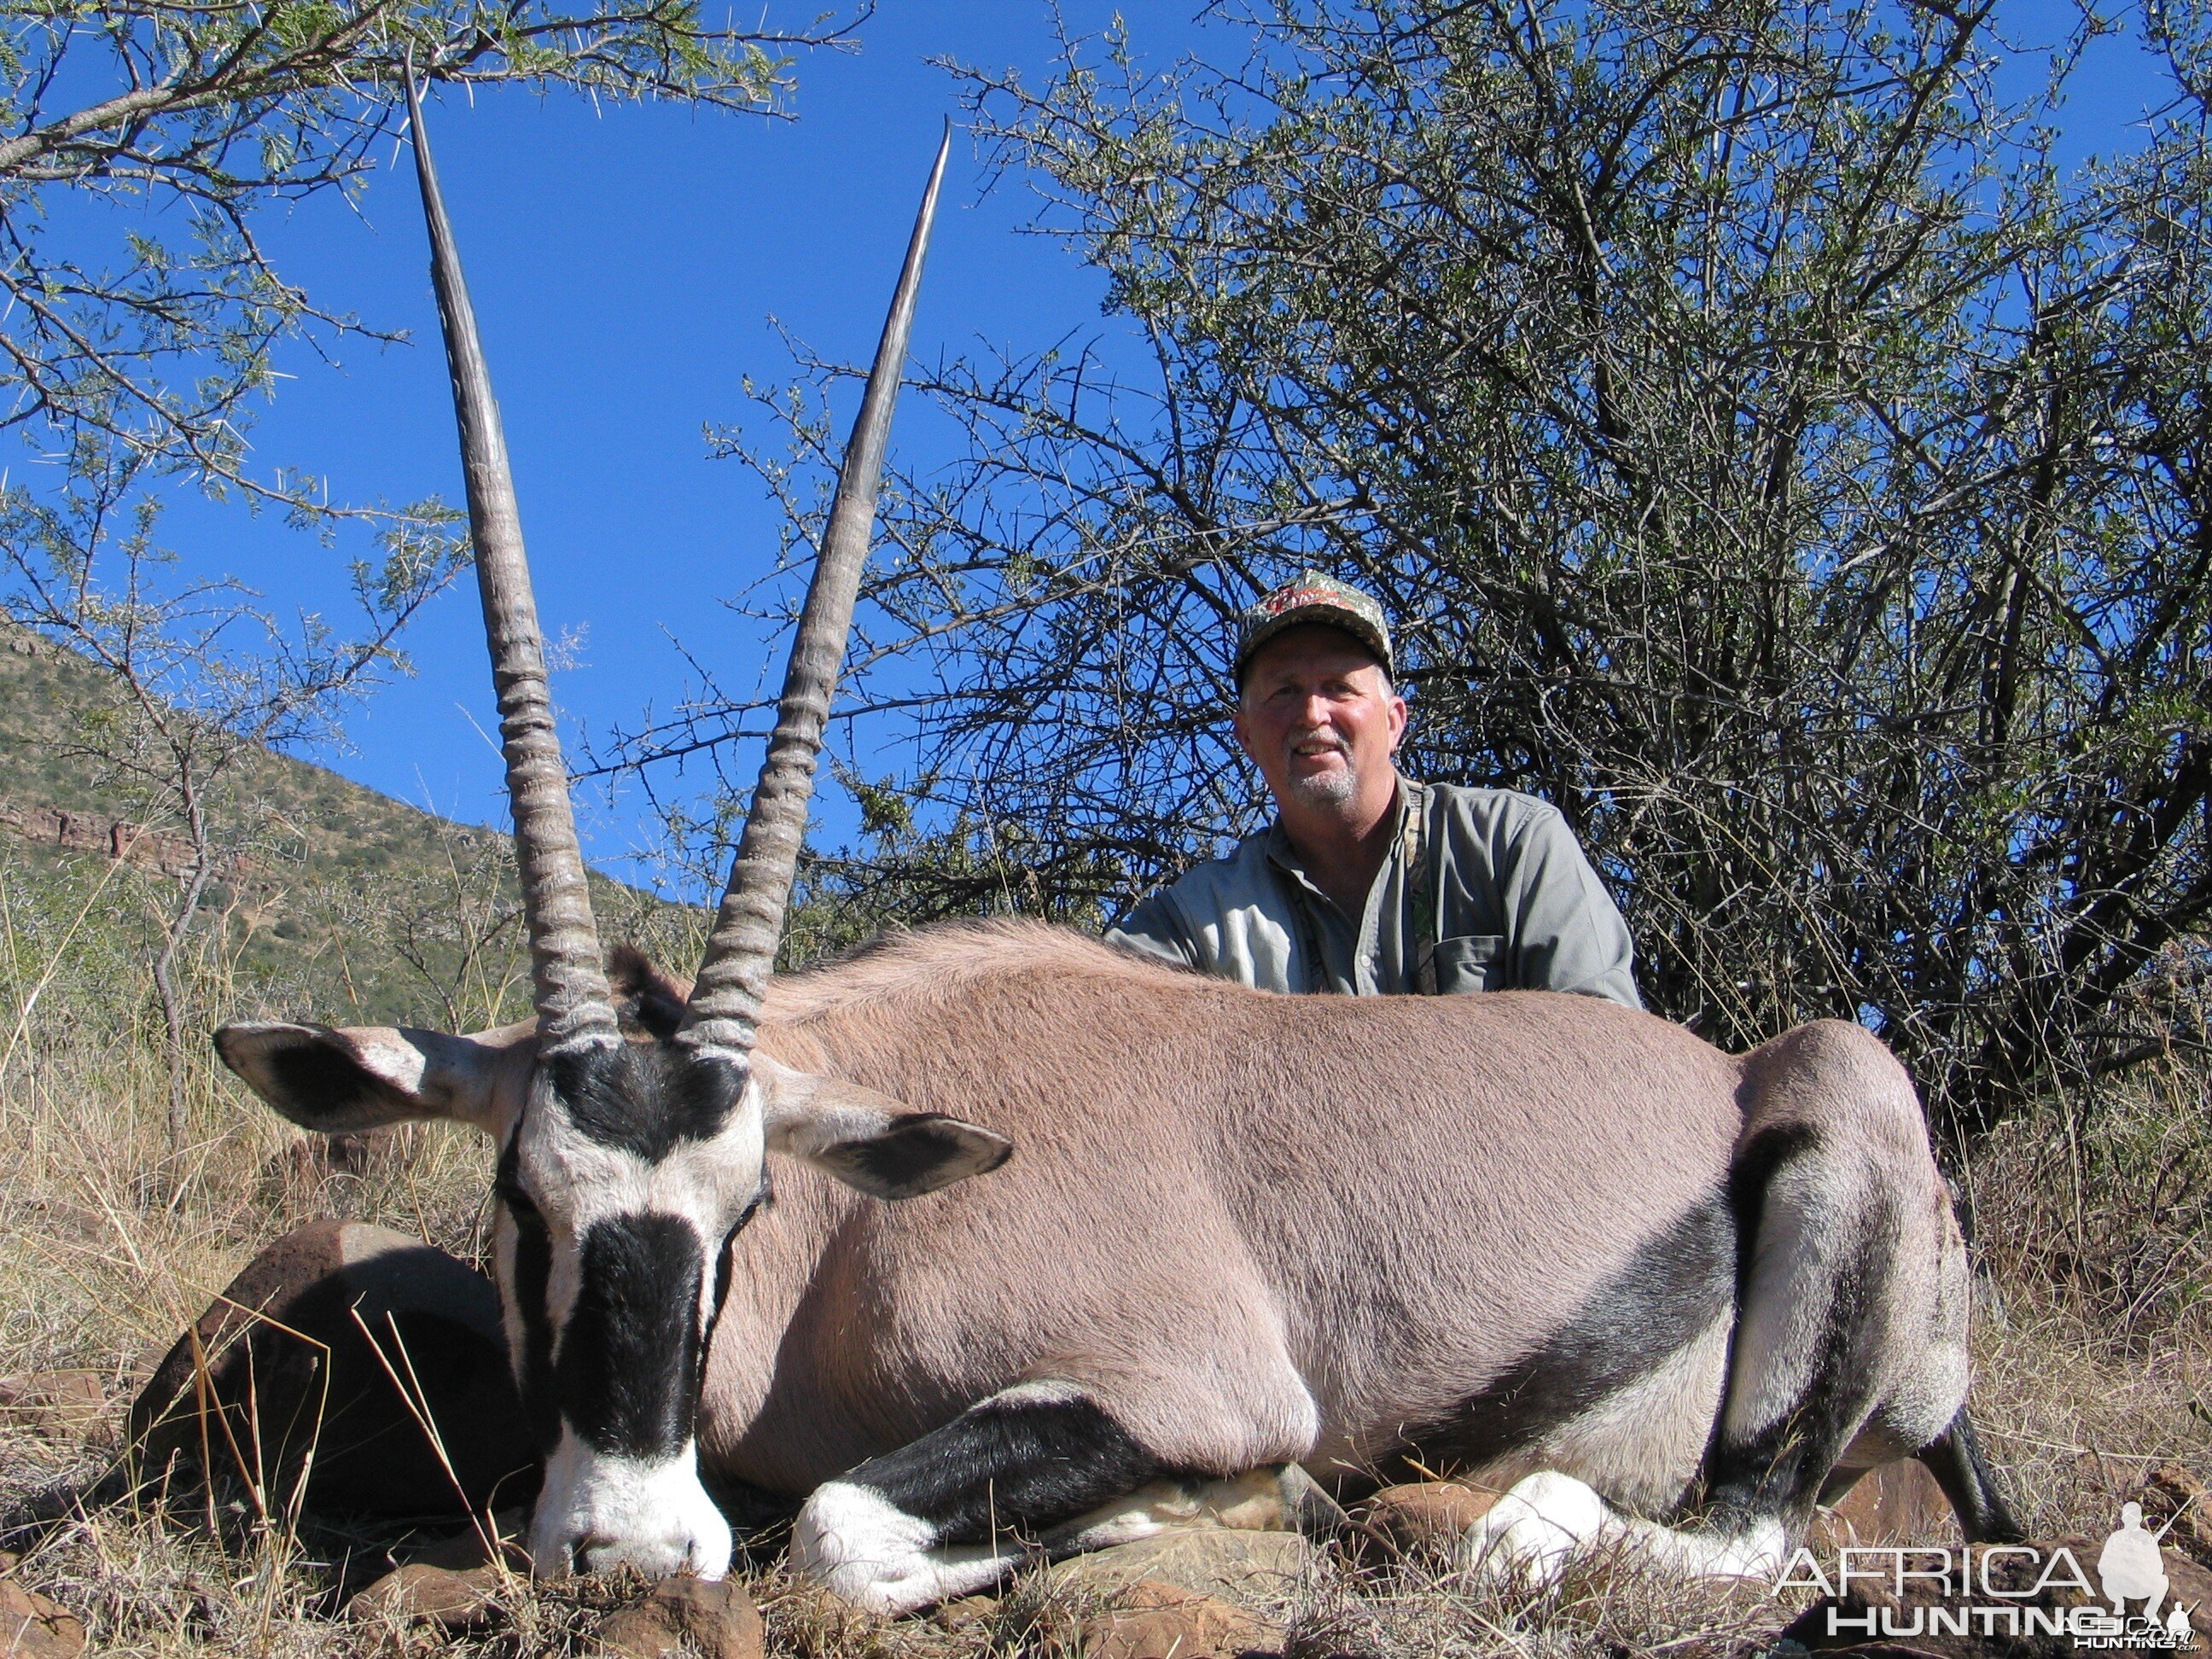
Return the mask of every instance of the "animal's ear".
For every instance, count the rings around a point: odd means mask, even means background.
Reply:
[[[610,951],[606,968],[619,1018],[625,1028],[634,1025],[657,1040],[666,1041],[678,1030],[691,988],[654,964],[641,951],[626,943]]]
[[[517,1045],[535,1036],[532,1022],[465,1037],[403,1028],[336,1028],[283,1023],[246,1023],[224,1025],[214,1035],[215,1048],[223,1063],[278,1112],[305,1128],[331,1133],[366,1129],[405,1120],[455,1119],[494,1132],[500,1109],[495,1085],[501,1066]]]
[[[889,1200],[915,1196],[995,1169],[1012,1154],[1011,1140],[990,1130],[941,1114],[913,1112],[890,1097],[854,1084],[795,1071],[756,1052],[750,1062],[763,1092],[767,1147],[800,1158],[860,1191]]]

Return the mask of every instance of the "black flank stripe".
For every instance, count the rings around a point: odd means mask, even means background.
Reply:
[[[1443,1420],[1408,1437],[1407,1449],[1429,1465],[1472,1469],[1532,1443],[1664,1362],[1711,1326],[1733,1304],[1736,1270],[1736,1231],[1729,1204],[1717,1194],[1641,1247],[1567,1325],[1462,1404]]]

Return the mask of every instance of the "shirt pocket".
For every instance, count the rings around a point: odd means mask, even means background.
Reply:
[[[1468,935],[1441,939],[1433,949],[1434,967],[1437,994],[1462,994],[1509,988],[1510,982],[1504,935]]]

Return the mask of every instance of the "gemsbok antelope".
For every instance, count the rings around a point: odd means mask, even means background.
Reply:
[[[526,906],[536,1018],[477,1036],[288,1024],[229,1024],[215,1039],[223,1061],[286,1117],[317,1131],[437,1117],[471,1123],[498,1144],[495,1255],[510,1362],[545,1462],[528,1541],[538,1567],[725,1572],[732,1535],[701,1473],[799,1498],[793,1564],[870,1607],[903,1611],[988,1585],[1026,1557],[1128,1538],[1158,1523],[1130,1495],[1164,1476],[1217,1476],[1290,1462],[1346,1483],[1410,1450],[1511,1489],[1473,1540],[1482,1559],[1555,1570],[1578,1550],[1625,1547],[1682,1574],[1771,1571],[1820,1499],[1876,1463],[1916,1455],[1934,1471],[1973,1539],[2017,1536],[1967,1419],[1967,1261],[1908,1077],[1864,1030],[1824,1021],[1735,1057],[1662,1020],[1596,1000],[1537,993],[1376,999],[1280,996],[1175,973],[1061,931],[1006,921],[895,936],[838,964],[769,982],[820,738],[857,595],[885,441],[945,152],[939,149],[850,443],[787,671],[778,721],[704,961],[688,988],[630,961],[610,982],[587,899],[498,418],[411,86],[410,115],[456,400]]]

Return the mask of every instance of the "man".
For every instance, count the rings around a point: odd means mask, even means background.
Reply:
[[[1367,994],[1527,988],[1583,993],[1640,1007],[1626,927],[1559,812],[1535,798],[1510,791],[1421,784],[1398,773],[1394,758],[1407,726],[1407,703],[1395,692],[1392,644],[1380,604],[1364,592],[1312,572],[1267,595],[1243,616],[1235,663],[1237,740],[1263,775],[1279,812],[1274,825],[1139,902],[1107,938],[1152,955],[1266,989]]]

